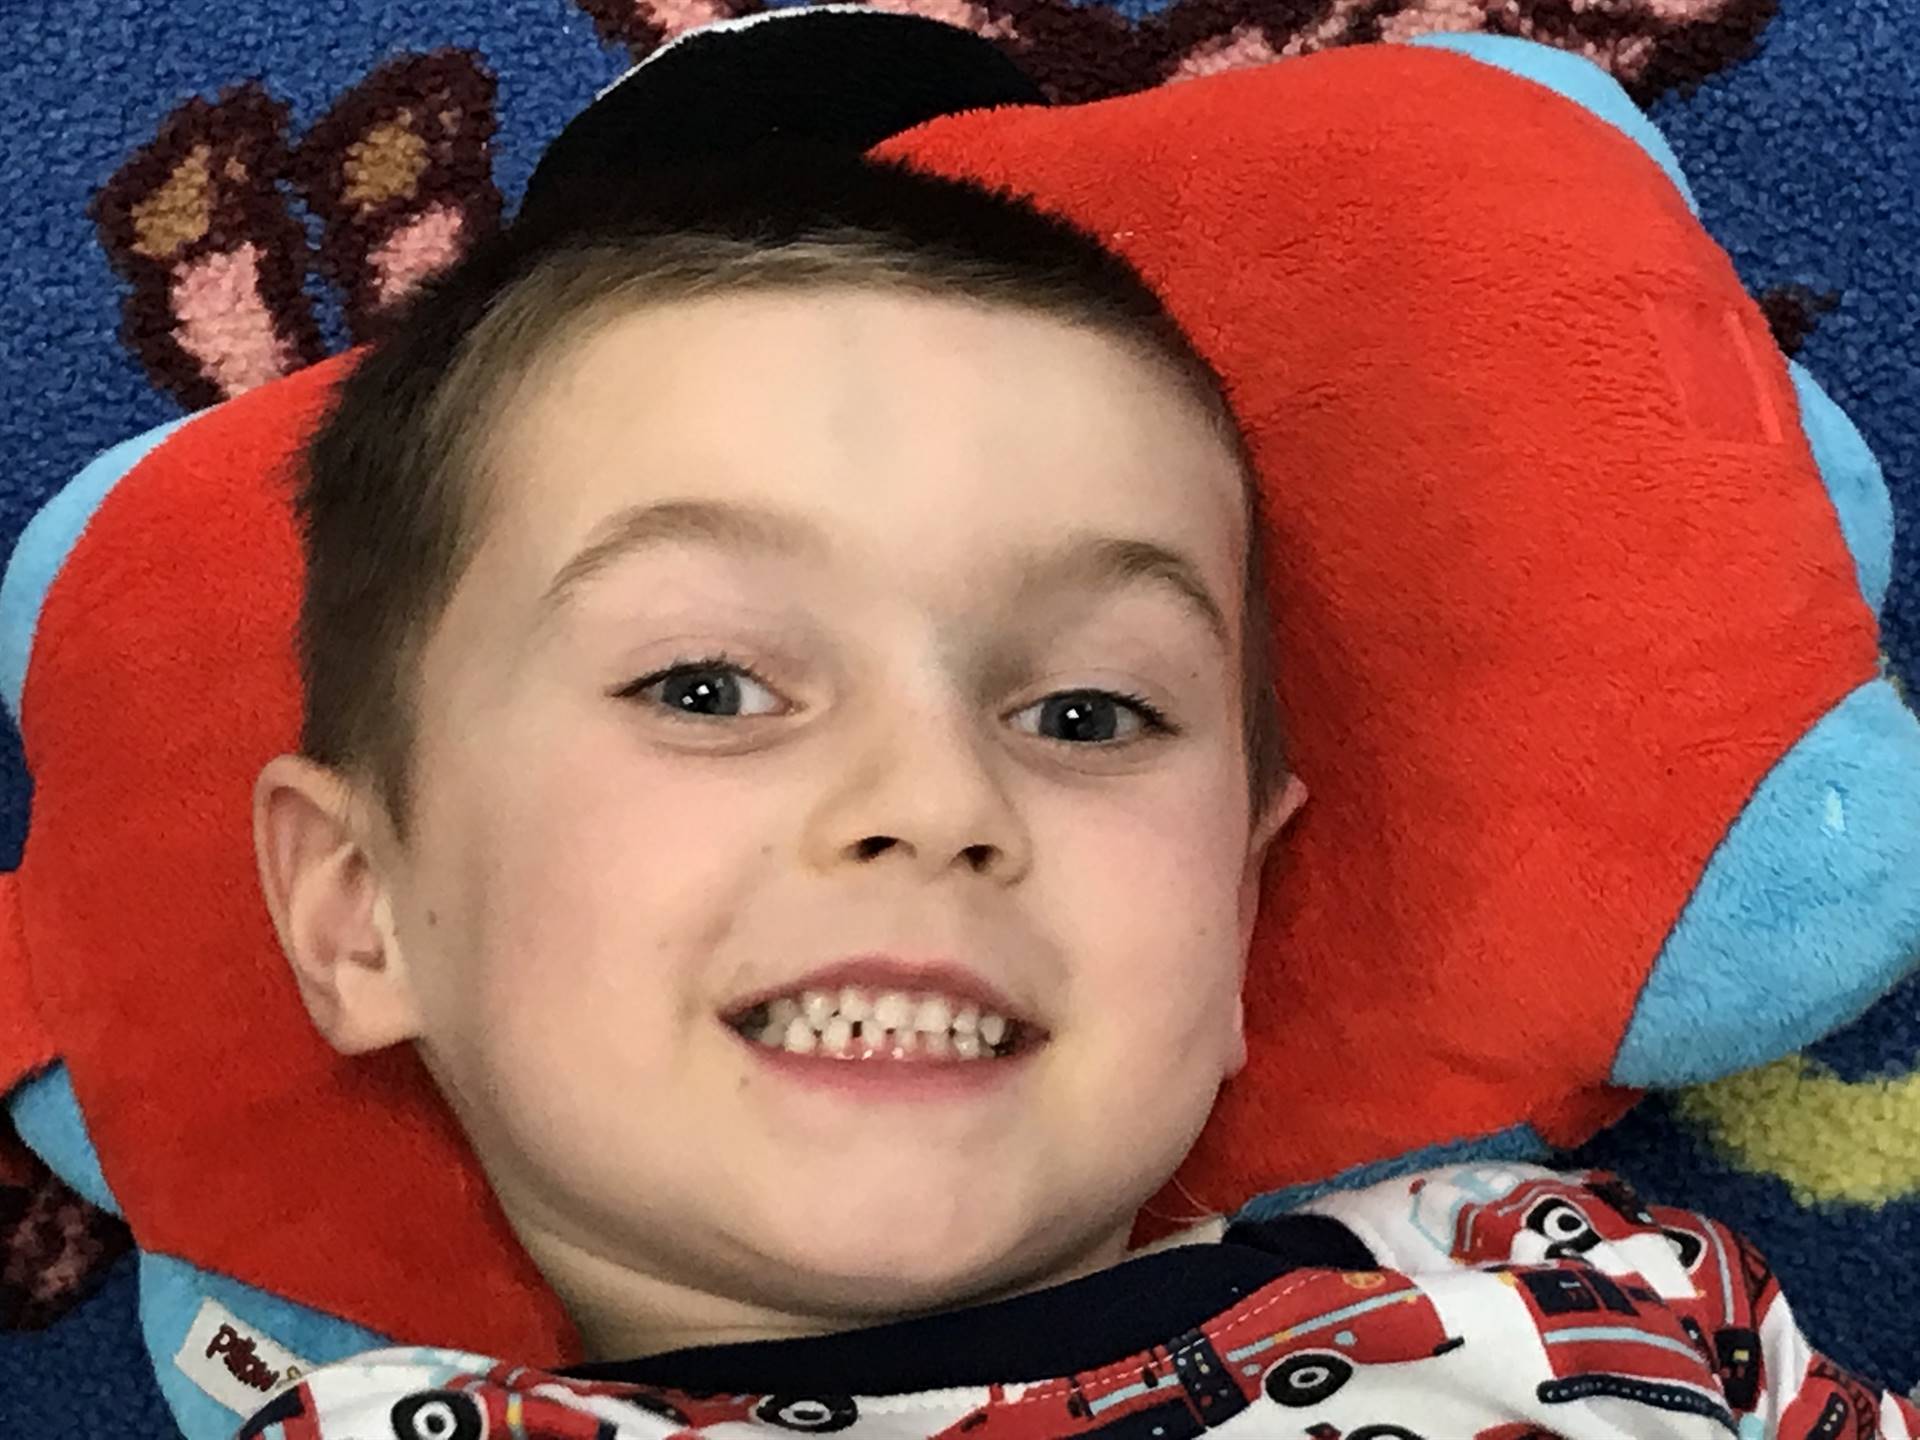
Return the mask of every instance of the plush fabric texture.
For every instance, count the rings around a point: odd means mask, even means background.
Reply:
[[[342,1060],[313,1031],[283,968],[263,904],[251,890],[250,775],[298,736],[299,685],[291,643],[301,575],[287,466],[346,360],[332,360],[246,393],[173,434],[105,497],[43,608],[20,708],[36,786],[32,837],[17,880],[35,918],[24,937],[40,1020],[54,1035],[109,1185],[142,1248],[184,1258],[359,1322],[392,1317],[393,1286],[438,1293],[432,1325],[510,1330],[515,1347],[549,1351],[569,1329],[525,1257],[498,1242],[505,1228],[455,1126],[404,1046],[355,1063]],[[378,1258],[343,1262],[337,1253],[343,1235],[377,1237]],[[121,856],[115,905],[97,903],[102,863]],[[200,1181],[220,1176],[220,1210],[209,1213]],[[311,1280],[278,1284],[288,1266]],[[473,1250],[503,1257],[476,1264]]]
[[[1886,592],[1896,673],[1908,651],[1906,564],[1811,456],[1848,437],[1773,353],[1767,325],[1829,379],[1887,459],[1897,495],[1914,445],[1902,421],[1896,289],[1859,231],[1899,160],[1863,179],[1851,161],[1903,114],[1898,91],[1810,150],[1757,99],[1830,36],[1788,5],[1774,54],[1657,111],[1714,221],[1747,172],[1712,163],[1728,122],[1776,132],[1772,154],[1835,160],[1852,193],[1806,159],[1800,214],[1759,208],[1722,235],[1765,305],[1748,306],[1727,261],[1685,227],[1686,198],[1624,136],[1521,83],[1445,113],[1455,150],[1363,141],[1470,61],[1415,55],[1365,114],[1254,107],[1288,155],[1287,197],[1333,205],[1362,250],[1410,234],[1431,247],[1423,271],[1296,251],[1334,333],[1288,335],[1272,354],[1233,349],[1236,314],[1301,315],[1258,306],[1247,265],[1177,306],[1208,347],[1278,386],[1351,366],[1355,394],[1255,409],[1271,493],[1329,500],[1278,524],[1331,560],[1278,573],[1295,738],[1317,795],[1296,851],[1277,869],[1262,953],[1314,983],[1253,990],[1265,1070],[1293,1088],[1284,1104],[1239,1086],[1163,1210],[1222,1203],[1367,1160],[1478,1141],[1503,1154],[1580,1141],[1630,1098],[1612,1085],[1638,1025],[1648,1056],[1729,1041],[1725,1007],[1649,1006],[1691,891],[1791,751],[1824,776],[1889,717],[1867,596]],[[23,387],[65,386],[71,406],[59,428],[37,407],[6,418],[21,520],[97,452],[182,406],[245,397],[108,464],[26,645],[0,656],[26,723],[36,811],[19,884],[1,895],[0,1047],[24,1132],[84,1195],[87,1155],[98,1150],[102,1209],[124,1208],[143,1247],[381,1330],[408,1286],[407,1331],[538,1359],[565,1357],[566,1329],[509,1248],[475,1259],[500,1228],[461,1144],[403,1063],[345,1066],[307,1041],[252,894],[244,783],[292,731],[284,632],[296,580],[268,563],[291,539],[261,470],[318,402],[306,363],[378,330],[381,308],[494,222],[544,142],[621,62],[596,50],[560,74],[527,33],[551,17],[488,6],[486,54],[525,88],[495,158],[493,76],[459,51],[367,59],[376,12],[346,7],[317,55],[312,13],[235,29],[225,50],[160,45],[167,19],[112,22],[168,60],[140,81],[145,117],[74,127],[9,112],[28,155],[92,144],[84,166],[38,163],[10,243],[52,277],[80,251],[101,262],[90,292],[62,279],[0,300],[29,307],[3,343]],[[1805,1055],[1774,1059],[1856,1014],[1897,971],[1824,956],[1746,992],[1765,1033],[1759,1053],[1710,1052],[1702,1074],[1772,1064],[1642,1109],[1586,1147],[1660,1197],[1721,1213],[1763,1241],[1802,1295],[1822,1345],[1889,1384],[1920,1379],[1920,1308],[1883,1256],[1917,1244],[1910,1070],[1920,1041],[1913,983]],[[1102,183],[1048,169],[1040,139],[1063,115],[942,121],[902,144],[925,162],[984,174],[1018,156],[1016,184],[1096,221],[1123,198],[1149,216],[1187,215],[1193,254],[1229,257],[1260,188],[1185,84],[1088,124],[1158,157]],[[1095,6],[1052,33],[1026,9],[1015,53],[1063,100],[1266,57],[1288,46],[1282,18],[1204,32],[1192,7],[1126,27]],[[1317,965],[1285,928],[1358,892],[1391,964],[1444,962],[1397,988],[1383,965]],[[1515,327],[1575,318],[1640,263],[1651,303],[1545,367],[1512,363]],[[1641,99],[1731,60],[1677,24],[1648,49],[1600,51]],[[330,1163],[295,1193],[244,1178],[242,1134],[300,1130]],[[1794,258],[1824,194],[1852,266],[1763,262],[1771,233]],[[1343,843],[1422,872],[1422,885],[1381,892],[1323,858]],[[1391,512],[1408,543],[1379,545],[1380,491],[1326,485],[1336,463],[1411,485]],[[1712,916],[1766,919],[1772,880],[1743,860]],[[1383,205],[1380,184],[1492,197],[1473,226],[1440,205]],[[164,985],[170,953],[245,957],[191,996]],[[149,1433],[157,1401],[117,1394],[84,1434]],[[84,1365],[146,1363],[131,1331],[93,1321]],[[389,1221],[393,1248],[347,1253],[337,1239],[354,1204]],[[246,43],[288,55],[251,91],[166,105],[251,70]],[[1603,199],[1552,182],[1569,155],[1624,177]],[[107,317],[95,353],[133,359],[75,383],[89,304]],[[1718,585],[1687,569],[1705,542],[1754,564]],[[1745,337],[1744,384],[1703,384],[1728,332]],[[399,134],[397,169],[357,177],[343,158]],[[1616,457],[1609,484],[1570,474],[1569,442]],[[1220,1140],[1233,1126],[1288,1144],[1270,1166]],[[34,217],[91,210],[97,236],[77,245]],[[1494,178],[1536,164],[1537,197],[1515,212]],[[1473,392],[1429,396],[1439,355],[1468,366]],[[387,1114],[370,1137],[326,1116],[328,1098]],[[1477,629],[1444,637],[1434,604],[1477,601]],[[600,30],[642,54],[661,38],[608,12]],[[1765,924],[1709,947],[1729,979]],[[239,1014],[272,1050],[252,1065],[230,1047]],[[6,1341],[0,1365],[40,1367],[57,1348]],[[102,953],[157,981],[116,996]],[[1473,558],[1471,593],[1440,582],[1443,557]],[[1338,818],[1339,795],[1378,796],[1374,822]],[[1677,296],[1703,280],[1735,331]],[[60,36],[31,20],[19,54],[44,56]],[[1382,431],[1419,394],[1422,436]],[[1504,665],[1530,667],[1530,687],[1477,685]],[[426,98],[443,123],[409,132],[408,101]],[[1348,624],[1373,642],[1352,656],[1325,647]],[[204,534],[180,526],[182,494],[208,507]],[[118,1278],[98,1300],[130,1317],[131,1286]],[[1400,1042],[1408,1015],[1430,1025],[1428,1051]],[[290,191],[318,221],[310,243],[290,216]],[[1488,441],[1495,412],[1518,426],[1509,446]],[[1897,861],[1897,827],[1861,853]],[[1902,917],[1861,901],[1860,912],[1891,933]],[[1626,491],[1620,474],[1690,478]],[[1335,711],[1302,729],[1305,695]],[[1856,309],[1828,294],[1844,268]],[[367,1186],[420,1203],[380,1208]],[[1862,23],[1910,23],[1863,4]]]
[[[1277,574],[1272,590],[1294,763],[1316,796],[1267,887],[1246,990],[1253,1061],[1227,1089],[1179,1182],[1203,1209],[1233,1208],[1259,1189],[1526,1120],[1553,1142],[1572,1143],[1619,1110],[1603,1087],[1649,969],[1734,816],[1786,750],[1878,669],[1876,629],[1794,415],[1792,384],[1757,307],[1656,166],[1616,130],[1540,87],[1448,54],[1350,50],[1071,110],[1010,110],[936,121],[876,151],[1039,197],[1133,258],[1230,383],[1260,469]],[[1248,1143],[1285,1135],[1272,1164],[1256,1176]],[[1237,143],[1202,151],[1203,137],[1230,123]]]

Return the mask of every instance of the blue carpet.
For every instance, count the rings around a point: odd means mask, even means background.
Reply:
[[[257,159],[278,135],[294,148],[337,116],[333,145],[423,73],[421,56],[448,47],[435,72],[498,124],[455,139],[424,180],[478,224],[515,202],[545,140],[602,85],[659,40],[642,0],[264,0],[234,8],[193,0],[72,0],[11,8],[0,53],[0,378],[0,554],[35,508],[90,457],[121,438],[219,398],[236,373],[195,358],[157,304],[170,271],[251,236],[268,256],[260,293],[287,362],[341,349],[366,317],[342,296],[368,277],[351,242],[329,261],[350,227],[336,201],[279,187],[216,205],[208,233],[157,260],[95,220],[96,196],[124,215],[156,174],[209,136]],[[1920,493],[1920,9],[1912,0],[1779,0],[1692,0],[1702,23],[1635,21],[1651,0],[1585,7],[1521,0],[1492,12],[1534,23],[1542,39],[1577,10],[1589,19],[1558,38],[1598,44],[1639,22],[1653,49],[1614,52],[1687,169],[1707,222],[1806,363],[1854,417],[1884,463],[1902,522],[1887,629],[1888,653],[1911,688],[1920,677],[1920,560],[1911,519]],[[1814,1051],[1802,1078],[1654,1100],[1572,1158],[1621,1169],[1655,1200],[1707,1209],[1746,1231],[1770,1254],[1809,1333],[1839,1361],[1903,1390],[1920,1383],[1920,1159],[1876,1139],[1920,1133],[1920,980]],[[173,1432],[138,1350],[130,1258],[79,1308],[44,1333],[0,1334],[0,1436],[165,1437]],[[1174,40],[1189,49],[1258,32],[1276,49],[1305,5],[1279,0],[1125,0],[1111,8],[1042,0],[1060,13],[1029,67],[1066,98],[1153,82]],[[29,788],[14,735],[0,733],[0,864],[12,864],[24,834]],[[1391,4],[1323,0],[1319,10],[1348,18],[1341,40],[1367,40],[1393,18]],[[1859,1170],[1892,1175],[1890,1202],[1846,1199]],[[1757,1126],[1790,1155],[1770,1161],[1739,1137]],[[1034,7],[988,0],[989,16],[1028,15]],[[1461,8],[1407,0],[1403,10]]]

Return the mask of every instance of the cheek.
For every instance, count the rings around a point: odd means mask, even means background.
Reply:
[[[683,763],[647,761],[616,746],[556,745],[489,789],[485,805],[470,807],[450,848],[459,860],[446,874],[450,909],[465,916],[463,953],[442,955],[459,993],[442,996],[463,1021],[489,1069],[614,1054],[623,1068],[657,1070],[674,1062],[688,1019],[712,1006],[716,976],[711,957],[725,950],[730,926],[772,853],[762,834],[776,807],[768,787],[716,782]]]
[[[1071,940],[1085,984],[1098,989],[1097,1006],[1136,1034],[1152,1031],[1173,1040],[1213,1034],[1223,1013],[1229,1021],[1242,963],[1238,939],[1237,900],[1247,847],[1239,772],[1225,766],[1219,775],[1197,775],[1142,808],[1092,818],[1066,853],[1078,858],[1063,869],[1063,884],[1073,888],[1072,910],[1084,928]]]
[[[1206,1123],[1223,1081],[1245,1063],[1236,1021],[1242,961],[1238,940],[1237,898],[1245,856],[1244,789],[1236,767],[1219,780],[1196,774],[1145,811],[1087,819],[1059,881],[1072,892],[1058,907],[1077,920],[1073,934],[1058,936],[1073,954],[1071,997],[1061,1019],[1076,1033],[1076,1044],[1061,1053],[1059,1123],[1072,1133],[1061,1140],[1062,1153],[1072,1153],[1076,1138],[1121,1127],[1130,1138],[1124,1158],[1108,1152],[1097,1164],[1121,1167],[1139,1183],[1142,1199],[1175,1170]]]

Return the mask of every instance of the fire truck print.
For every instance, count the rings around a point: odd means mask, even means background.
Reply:
[[[1452,1216],[1448,1230],[1452,1258],[1462,1263],[1582,1261],[1615,1274],[1654,1273],[1670,1249],[1682,1269],[1691,1271],[1698,1263],[1703,1242],[1697,1231],[1697,1218],[1680,1211],[1667,1212],[1685,1224],[1664,1224],[1625,1181],[1607,1172],[1594,1171],[1525,1179],[1506,1171],[1507,1190],[1498,1198],[1464,1204]],[[1480,1177],[1484,1183],[1501,1186],[1501,1171],[1490,1168]],[[1594,1255],[1603,1245],[1609,1248],[1605,1260]],[[1422,1187],[1417,1181],[1413,1189],[1417,1204]]]
[[[1884,1408],[1865,1384],[1823,1357],[1814,1356],[1802,1388],[1782,1414],[1779,1434],[1813,1440],[1879,1440],[1884,1433],[1879,1423]],[[1890,1400],[1901,1416],[1920,1415],[1920,1410],[1896,1399]]]
[[[1780,1289],[1764,1256],[1734,1231],[1689,1212],[1649,1207],[1625,1181],[1606,1172],[1528,1179],[1497,1200],[1467,1204],[1453,1217],[1452,1258],[1467,1263],[1499,1262],[1525,1293],[1555,1359],[1556,1379],[1541,1386],[1542,1400],[1571,1398],[1578,1393],[1636,1398],[1659,1407],[1728,1418],[1754,1412],[1765,1384],[1761,1321]],[[1579,1369],[1581,1363],[1604,1364],[1577,1337],[1601,1329],[1608,1314],[1631,1319],[1641,1354],[1635,1366],[1621,1374]],[[1658,1332],[1668,1316],[1717,1378],[1724,1402],[1700,1390],[1673,1338]],[[1658,1295],[1639,1277],[1655,1275],[1663,1266],[1683,1273],[1692,1292]],[[1525,1262],[1562,1262],[1555,1269],[1528,1269]],[[1663,1365],[1657,1352],[1665,1348],[1677,1365]]]
[[[1920,1440],[1920,1406],[1876,1391],[1806,1347],[1768,1261],[1733,1229],[1690,1212],[1650,1206],[1611,1176],[1558,1177],[1483,1166],[1433,1186],[1418,1178],[1355,1217],[1377,1252],[1433,1248],[1443,1267],[1416,1271],[1306,1268],[1286,1272],[1201,1324],[1113,1364],[1056,1378],[956,1387],[900,1402],[839,1393],[719,1393],[564,1377],[459,1351],[402,1347],[356,1367],[323,1367],[278,1396],[240,1432],[239,1440],[687,1440],[777,1432],[898,1440],[903,1422],[930,1440],[1287,1440],[1554,1440],[1594,1432],[1724,1438],[1763,1429],[1786,1440]]]
[[[1592,1267],[1564,1264],[1550,1267],[1518,1266],[1496,1270],[1529,1308],[1545,1346],[1553,1374],[1537,1384],[1537,1396],[1546,1405],[1603,1397],[1626,1400],[1661,1410],[1707,1417],[1732,1430],[1737,1426],[1696,1326],[1691,1328],[1652,1291],[1640,1283],[1622,1283]]]
[[[991,1386],[987,1402],[930,1438],[936,1440],[1187,1440],[1219,1427],[1257,1403],[1296,1412],[1308,1412],[1346,1387],[1369,1366],[1434,1361],[1460,1348],[1464,1341],[1450,1336],[1427,1295],[1408,1278],[1388,1272],[1319,1271],[1288,1278],[1203,1326],[1096,1375],[1030,1386]],[[1275,1329],[1275,1288],[1284,1292],[1286,1322]],[[1309,1415],[1302,1413],[1298,1431],[1306,1435]]]
[[[737,1394],[679,1391],[628,1383],[563,1378],[504,1362],[483,1371],[463,1369],[456,1363],[421,1378],[430,1382],[393,1401],[386,1415],[392,1440],[619,1440],[633,1433],[632,1422],[647,1417],[681,1427],[674,1440],[696,1440],[705,1427],[740,1421],[795,1434],[826,1434],[847,1430],[859,1417],[852,1397],[828,1394]],[[332,1440],[320,1421],[330,1408],[352,1400],[352,1394],[320,1394],[334,1377],[324,1370],[277,1397],[239,1432],[235,1440]],[[351,1387],[350,1377],[336,1382]]]

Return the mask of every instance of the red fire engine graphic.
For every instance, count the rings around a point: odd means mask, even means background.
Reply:
[[[1756,1252],[1719,1226],[1711,1237],[1699,1234],[1699,1217],[1670,1211],[1665,1222],[1617,1175],[1589,1172],[1526,1178],[1496,1199],[1465,1204],[1453,1215],[1451,1254],[1456,1261],[1496,1269],[1523,1295],[1540,1329],[1555,1373],[1538,1387],[1539,1399],[1550,1404],[1597,1397],[1623,1398],[1664,1410],[1708,1416],[1733,1427],[1735,1414],[1752,1410],[1760,1397],[1762,1352],[1756,1314],[1773,1278]],[[1657,1294],[1639,1277],[1664,1262],[1669,1274],[1675,1261],[1692,1281],[1696,1297]],[[1703,1363],[1721,1382],[1717,1390],[1704,1384]],[[1748,1256],[1761,1266],[1760,1275],[1742,1269]]]
[[[1307,1440],[1427,1440],[1424,1436],[1403,1426],[1392,1423],[1369,1423],[1346,1431],[1330,1424],[1321,1423],[1309,1426],[1305,1432]],[[1481,1430],[1464,1440],[1567,1440],[1560,1433],[1529,1422],[1504,1422]]]
[[[1656,1409],[1705,1416],[1734,1430],[1736,1424],[1720,1387],[1712,1383],[1712,1353],[1704,1351],[1696,1329],[1691,1329],[1645,1285],[1623,1283],[1591,1267],[1562,1264],[1550,1267],[1514,1266],[1497,1270],[1527,1304],[1542,1339],[1553,1374],[1539,1383],[1536,1394],[1543,1403],[1559,1404],[1594,1398],[1624,1399]]]
[[[1584,1262],[1616,1273],[1627,1273],[1634,1262],[1658,1253],[1662,1235],[1688,1269],[1696,1262],[1699,1237],[1690,1230],[1667,1229],[1626,1182],[1605,1172],[1584,1172],[1521,1180],[1499,1198],[1465,1204],[1452,1216],[1451,1256],[1462,1263],[1537,1263],[1567,1260]],[[1618,1249],[1616,1264],[1604,1264],[1593,1255],[1603,1244]],[[1424,1188],[1416,1181],[1414,1195]]]
[[[1404,1276],[1381,1272],[1314,1271],[1272,1287],[1218,1318],[1111,1370],[1028,1387],[991,1386],[988,1402],[931,1438],[939,1440],[1186,1440],[1223,1424],[1257,1402],[1305,1412],[1342,1390],[1366,1366],[1424,1361],[1448,1354],[1463,1342],[1449,1336],[1426,1294]],[[1289,1323],[1275,1330],[1273,1288],[1284,1287]]]
[[[677,1391],[626,1383],[563,1378],[503,1362],[483,1372],[450,1372],[432,1386],[403,1395],[392,1404],[387,1417],[395,1440],[620,1440],[623,1422],[650,1416],[684,1428],[674,1440],[698,1440],[703,1427],[746,1421],[797,1434],[827,1434],[851,1428],[859,1416],[852,1397],[821,1394],[726,1394]],[[325,1411],[312,1391],[317,1379],[286,1391],[254,1418],[235,1440],[255,1440],[279,1424],[278,1440],[327,1440],[317,1418]]]

